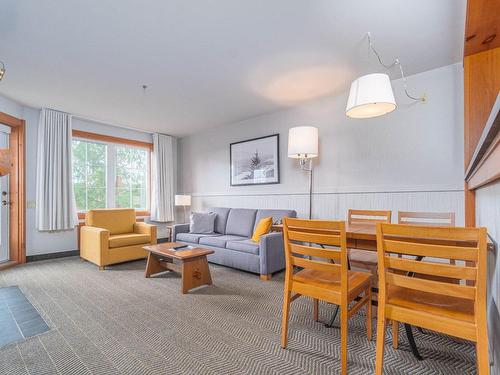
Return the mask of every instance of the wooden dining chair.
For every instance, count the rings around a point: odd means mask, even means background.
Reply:
[[[377,256],[376,252],[372,251],[356,249],[349,249],[348,254],[351,267],[358,270],[366,270],[373,275],[372,285],[377,285]],[[348,209],[348,224],[366,224],[375,226],[378,222],[391,223],[391,210],[362,210]]]
[[[422,212],[402,211],[398,211],[398,224],[429,226],[438,226],[455,227],[455,212]],[[398,349],[399,326],[399,322],[393,321],[392,325],[393,348]],[[421,275],[425,278],[442,280],[442,277],[437,278],[433,276]],[[450,259],[449,264],[455,264],[455,260]],[[458,284],[457,280],[447,279]],[[401,257],[400,253],[398,256]]]
[[[376,356],[376,374],[382,374],[386,324],[387,320],[396,321],[476,342],[478,371],[480,375],[489,374],[488,349],[488,337],[486,317],[486,265],[487,237],[485,228],[436,227],[378,223],[377,228],[377,245],[379,284]],[[436,258],[458,260],[472,262],[474,266],[442,263],[435,262]],[[474,281],[474,285],[464,285],[446,281],[449,279]],[[443,281],[421,278],[417,275],[444,277]],[[392,254],[403,254],[402,259],[391,255]]]
[[[367,334],[369,341],[372,335],[371,322],[371,277],[369,273],[349,271],[347,263],[346,233],[344,221],[328,221],[296,219],[286,217],[283,221],[283,229],[286,265],[282,322],[282,334],[281,339],[282,347],[286,349],[290,303],[300,296],[307,296],[312,298],[316,301],[321,300],[340,306],[341,312],[341,364],[342,374],[347,374],[347,351],[348,319],[366,304],[366,318]],[[334,247],[330,248],[313,247],[311,244]],[[317,320],[318,307],[316,303],[314,314]],[[300,271],[294,273],[294,267],[302,267]],[[349,307],[352,301],[357,302]]]

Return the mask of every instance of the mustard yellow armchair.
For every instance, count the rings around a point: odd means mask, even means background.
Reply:
[[[135,209],[94,209],[87,212],[85,219],[85,225],[80,228],[80,257],[93,263],[99,266],[99,270],[103,270],[105,266],[118,263],[144,258],[148,255],[142,247],[151,244],[157,244],[157,229],[155,225],[151,225],[143,222],[136,222]]]

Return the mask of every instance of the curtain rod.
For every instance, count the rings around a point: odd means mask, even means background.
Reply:
[[[140,132],[148,134],[155,134],[156,132],[149,131],[128,126],[120,125],[115,124],[92,118],[80,115],[71,114],[72,117],[77,118],[81,120],[88,121],[100,124],[105,125],[131,130]]]

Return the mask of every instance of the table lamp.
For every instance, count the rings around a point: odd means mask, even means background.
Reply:
[[[191,206],[191,195],[175,195],[175,206],[182,206],[183,208],[183,223],[185,223],[186,215],[186,208],[187,206]]]

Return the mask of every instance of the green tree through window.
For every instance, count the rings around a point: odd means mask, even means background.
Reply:
[[[74,140],[72,144],[73,146],[73,177],[76,206],[78,211],[85,211],[92,208],[106,208],[106,145],[87,141]]]

